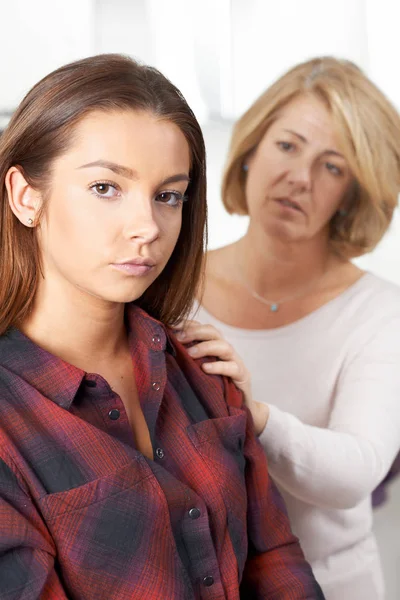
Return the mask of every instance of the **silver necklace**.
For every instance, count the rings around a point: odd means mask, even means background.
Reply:
[[[261,296],[254,290],[249,286],[245,280],[242,280],[242,284],[250,294],[253,297],[265,305],[269,306],[271,312],[278,312],[280,305],[288,301],[293,300],[305,295],[309,289],[310,289],[321,279],[321,275],[308,285],[299,292],[293,295],[285,297],[275,301],[269,300]]]

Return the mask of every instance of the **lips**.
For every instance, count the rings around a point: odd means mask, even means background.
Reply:
[[[151,271],[155,267],[156,263],[150,259],[136,258],[132,259],[118,263],[114,263],[113,267],[122,272],[128,275],[135,276],[141,276],[145,275]]]
[[[293,210],[300,211],[298,212],[303,212],[303,211],[299,203],[292,199],[288,197],[280,197],[282,198],[277,198],[276,200],[280,205]]]
[[[131,265],[142,266],[151,267],[155,266],[156,262],[149,258],[145,258],[137,257],[139,258],[129,259],[115,264],[122,265]]]

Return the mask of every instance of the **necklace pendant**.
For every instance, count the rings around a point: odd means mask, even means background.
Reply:
[[[271,312],[277,312],[279,307],[280,306],[276,303],[274,303],[270,305],[270,308]]]

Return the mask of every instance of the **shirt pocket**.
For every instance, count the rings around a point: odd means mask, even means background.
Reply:
[[[227,523],[231,541],[233,545],[238,564],[240,579],[246,561],[248,544],[247,539],[247,495],[245,474],[246,462],[244,451],[247,417],[245,411],[229,406],[229,416],[205,420],[187,427],[189,437],[209,469],[213,475],[213,481],[217,485],[227,511]],[[214,492],[210,487],[210,498]]]
[[[117,597],[119,590],[133,590],[150,584],[146,578],[154,575],[151,570],[155,564],[158,569],[169,569],[169,573],[180,575],[181,566],[174,549],[173,538],[170,526],[168,507],[164,496],[146,460],[141,457],[110,474],[68,491],[51,494],[40,500],[40,509],[56,545],[57,553],[56,559],[67,588],[72,597],[89,599]],[[128,596],[132,598],[141,598],[140,593]],[[161,549],[156,540],[164,539]]]
[[[55,521],[61,517],[85,509],[90,506],[100,503],[109,498],[133,489],[144,480],[154,475],[144,459],[139,456],[123,466],[115,467],[115,470],[96,478],[82,485],[74,487],[69,490],[51,493],[42,497],[39,501],[42,512],[45,516],[46,522],[51,522]]]
[[[191,440],[195,447],[199,450],[203,457],[210,461],[217,470],[223,475],[228,472],[232,475],[237,474],[243,475],[245,466],[245,460],[243,451],[246,432],[246,415],[244,411],[233,407],[229,407],[229,416],[225,417],[209,419],[196,423],[188,427],[188,433]]]

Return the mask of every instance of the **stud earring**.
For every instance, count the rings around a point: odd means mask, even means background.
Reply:
[[[29,226],[32,226],[34,222],[32,218],[28,218],[27,222]]]
[[[243,164],[242,168],[244,172],[248,172],[249,167],[248,166],[247,164]]]

